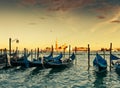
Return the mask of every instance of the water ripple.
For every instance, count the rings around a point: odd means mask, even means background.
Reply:
[[[71,67],[69,68],[55,69],[49,68],[51,69],[47,69],[35,68],[37,67],[31,68],[23,69],[19,67],[7,69],[7,70],[4,69],[0,70],[0,88],[119,88],[120,86],[120,77],[113,69],[110,73],[108,67],[108,72],[105,74],[98,74],[94,72],[92,65],[92,60],[94,59],[91,59],[91,66],[89,72],[87,69],[87,55],[82,55],[84,56],[77,56],[77,64],[75,64]],[[94,57],[93,55],[92,58]]]

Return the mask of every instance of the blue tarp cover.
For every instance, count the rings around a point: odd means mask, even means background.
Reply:
[[[120,59],[120,58],[112,54],[110,56],[111,60],[116,60]]]
[[[93,65],[100,65],[102,67],[106,67],[107,65],[107,61],[104,59],[98,54],[96,54],[96,56],[93,62]]]

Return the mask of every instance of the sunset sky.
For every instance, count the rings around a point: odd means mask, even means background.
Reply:
[[[90,48],[97,49],[104,47],[109,48],[109,46],[111,42],[113,43],[113,47],[120,47],[120,0],[0,0],[0,48],[4,48],[4,47],[8,48],[8,40],[10,37],[14,40],[14,39],[18,38],[20,42],[17,44],[14,42],[12,44],[12,48],[16,47],[17,46],[21,49],[25,48],[23,47],[30,48],[43,48],[47,46],[55,45],[55,41],[58,40],[58,44],[61,45],[65,43],[74,47],[75,46],[84,46],[86,47],[88,43],[92,47]]]

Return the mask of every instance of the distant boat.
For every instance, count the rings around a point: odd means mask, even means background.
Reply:
[[[95,71],[99,73],[104,72],[108,71],[107,70],[107,61],[103,58],[97,53],[95,59],[93,61],[93,65],[95,69]]]
[[[115,69],[115,70],[120,76],[120,58],[112,54],[111,53],[110,57],[112,64]],[[114,61],[115,61],[115,62],[114,63]]]

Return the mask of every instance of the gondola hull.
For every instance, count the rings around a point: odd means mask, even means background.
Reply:
[[[34,67],[47,68],[59,68],[70,67],[72,65],[75,58],[75,56],[73,53],[72,56],[69,58],[72,58],[67,61],[69,62],[63,62],[61,61],[62,57],[62,52],[59,56],[52,58],[50,56],[50,60],[47,61],[46,59],[44,62],[44,59],[41,63],[41,60],[30,61],[26,59],[28,58],[22,59],[19,61],[12,60],[11,63],[12,66],[17,66],[30,67]]]
[[[96,66],[95,64],[94,68],[95,72],[99,73],[106,72],[107,71],[107,67]]]
[[[118,75],[120,75],[120,64],[116,64],[118,65],[115,65],[115,70]]]
[[[18,66],[23,66],[24,68],[25,64],[22,60],[21,62],[19,61],[12,61],[10,62],[11,66],[15,67]]]
[[[94,60],[93,61],[94,70],[99,73],[104,72],[108,71],[107,70],[107,61],[98,54],[96,54],[96,56]]]
[[[117,74],[120,75],[120,58],[112,54],[111,53],[110,58],[112,62],[112,64]],[[112,61],[117,61],[115,63]]]

